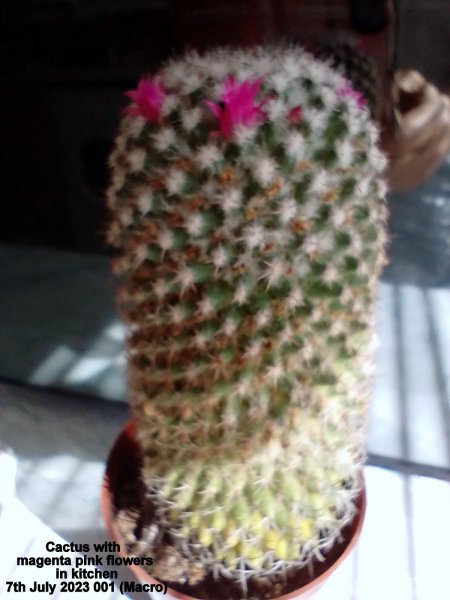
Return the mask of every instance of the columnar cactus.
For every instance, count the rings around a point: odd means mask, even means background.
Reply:
[[[120,279],[119,304],[128,329],[129,399],[145,457],[143,477],[157,517],[146,547],[159,536],[152,573],[166,579],[195,582],[217,571],[241,581],[244,590],[247,577],[264,577],[293,566],[310,564],[335,543],[343,527],[355,516],[354,500],[360,489],[371,365],[375,285],[384,257],[384,185],[381,176],[385,162],[377,147],[377,133],[362,97],[341,74],[296,47],[265,50],[217,50],[201,56],[194,53],[168,63],[154,77],[144,77],[130,97],[111,158],[112,182],[107,196],[110,210],[109,242],[118,250],[113,266]]]

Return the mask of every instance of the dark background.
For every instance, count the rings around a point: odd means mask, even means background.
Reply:
[[[350,19],[357,21],[370,13],[383,21],[382,1],[352,2],[353,12],[345,0],[330,0],[319,2],[260,0],[227,0],[220,2],[191,0],[3,0],[1,14],[0,72],[2,81],[0,103],[0,200],[2,207],[0,223],[0,242],[38,245],[85,252],[105,252],[103,233],[105,218],[103,196],[107,181],[106,157],[111,147],[120,111],[126,101],[122,92],[134,86],[139,75],[156,68],[161,61],[188,45],[203,47],[224,43],[252,44],[284,38],[307,39],[317,34],[318,23],[324,23],[331,34]],[[418,68],[441,87],[449,85],[449,37],[450,0],[404,0],[396,2],[395,47],[393,59],[397,65]]]

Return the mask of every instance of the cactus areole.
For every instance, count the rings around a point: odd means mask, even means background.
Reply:
[[[128,530],[129,552],[153,556],[152,575],[163,580],[196,584],[212,574],[239,582],[240,597],[247,598],[248,581],[277,582],[289,569],[316,565],[338,541],[342,529],[355,518],[355,501],[360,491],[373,350],[374,306],[377,279],[384,260],[385,214],[383,170],[386,162],[377,145],[378,133],[362,97],[340,73],[296,47],[245,50],[218,49],[203,55],[192,53],[166,64],[156,75],[144,77],[129,97],[110,162],[112,177],[107,196],[110,213],[108,241],[117,251],[112,265],[119,279],[119,305],[127,330],[129,400],[143,457],[140,478],[154,515],[154,525],[144,529],[139,540]],[[127,521],[128,516],[119,510],[118,523]]]

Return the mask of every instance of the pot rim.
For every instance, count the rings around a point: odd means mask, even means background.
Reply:
[[[103,478],[100,501],[103,519],[108,533],[111,539],[119,543],[120,548],[119,555],[123,557],[130,556],[122,549],[126,547],[125,541],[114,521],[113,493],[108,472],[114,459],[119,455],[117,451],[127,438],[135,440],[136,425],[131,418],[125,425],[114,443],[107,460],[107,467]],[[366,509],[366,491],[364,474],[361,473],[362,488],[359,497],[359,509],[354,518],[356,522],[347,544],[339,556],[328,565],[325,571],[304,585],[288,593],[273,598],[270,600],[293,600],[300,597],[301,593],[306,599],[308,594],[319,588],[346,558],[354,548],[361,532]],[[139,580],[154,584],[162,582],[149,575],[142,567],[135,565],[126,565]],[[168,592],[175,598],[182,600],[202,600],[178,591],[166,584]]]

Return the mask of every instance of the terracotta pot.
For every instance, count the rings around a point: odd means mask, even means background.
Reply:
[[[120,545],[122,556],[128,556],[124,550],[126,546],[123,538],[115,523],[114,516],[114,499],[116,492],[123,485],[139,477],[142,460],[142,452],[135,436],[135,425],[133,421],[129,421],[115,442],[108,458],[101,496],[101,508],[106,527],[111,538]],[[272,600],[307,600],[313,596],[319,588],[352,550],[359,536],[365,515],[366,501],[365,489],[364,484],[362,491],[357,499],[356,504],[358,511],[353,521],[342,530],[343,542],[335,544],[323,563],[319,563],[315,567],[315,575],[312,580],[306,568],[302,569],[302,579],[299,575],[299,585],[290,592],[276,598]],[[130,565],[129,568],[142,583],[160,583],[139,566]],[[189,600],[201,600],[185,593],[181,590],[168,587],[167,590],[173,598]]]

